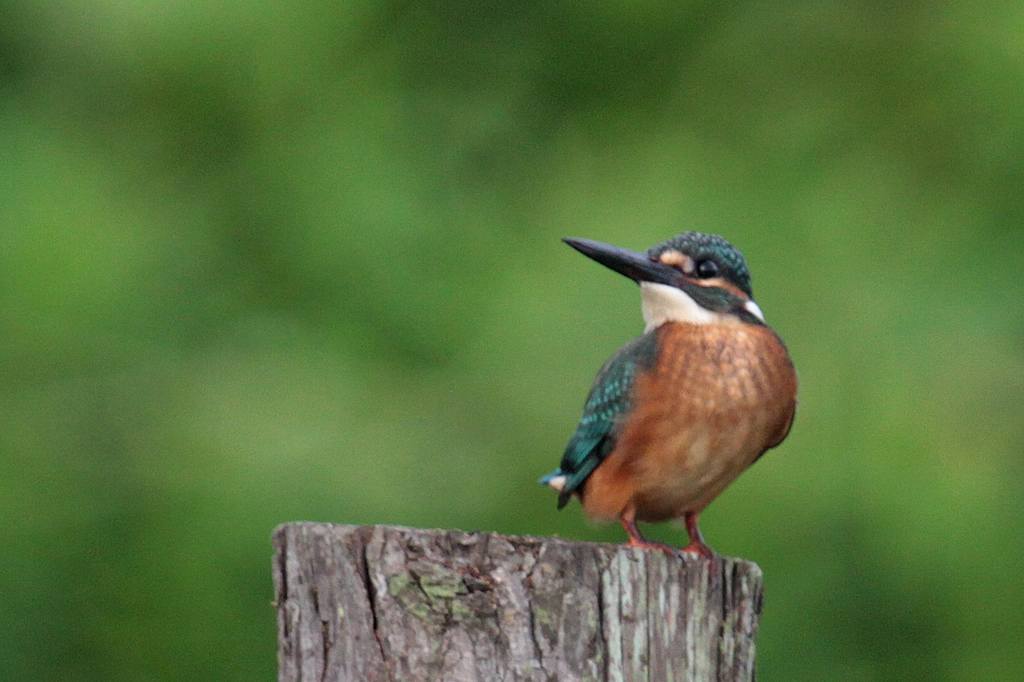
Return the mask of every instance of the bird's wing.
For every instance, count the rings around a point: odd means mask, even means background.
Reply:
[[[586,400],[581,418],[573,435],[567,445],[557,474],[565,476],[565,482],[560,492],[558,506],[562,508],[593,471],[613,449],[621,418],[632,408],[632,390],[637,373],[653,365],[657,354],[657,341],[655,332],[651,331],[625,345],[600,370]]]

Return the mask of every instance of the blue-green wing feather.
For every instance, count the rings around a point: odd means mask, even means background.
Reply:
[[[566,447],[559,469],[540,479],[543,484],[558,476],[565,476],[565,483],[560,492],[558,508],[564,507],[574,491],[578,490],[585,480],[613,449],[617,433],[623,417],[632,409],[633,385],[638,373],[652,365],[656,356],[657,346],[655,332],[651,331],[630,342],[605,363],[599,372],[584,405],[583,412],[576,430]]]

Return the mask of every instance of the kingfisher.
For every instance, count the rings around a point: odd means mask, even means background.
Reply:
[[[570,247],[639,284],[645,332],[619,349],[600,369],[585,402],[581,418],[566,447],[559,468],[539,480],[558,491],[558,510],[578,495],[586,515],[596,520],[619,521],[629,536],[628,545],[676,553],[674,548],[644,539],[637,522],[683,521],[690,541],[680,550],[686,555],[708,558],[713,556],[699,529],[699,515],[732,481],[770,449],[780,444],[790,432],[796,407],[797,376],[783,340],[768,325],[754,298],[747,263],[740,251],[721,236],[688,231],[640,253],[585,239],[564,238]]]

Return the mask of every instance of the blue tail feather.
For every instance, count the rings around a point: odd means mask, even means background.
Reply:
[[[565,475],[563,471],[559,468],[552,472],[545,475],[538,479],[538,483],[541,485],[549,485],[552,480],[557,477]]]

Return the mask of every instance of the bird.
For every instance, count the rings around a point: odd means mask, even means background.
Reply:
[[[561,509],[576,496],[592,520],[620,522],[627,534],[629,546],[709,559],[715,556],[699,529],[699,515],[729,485],[768,450],[779,445],[789,435],[797,405],[797,375],[787,348],[754,300],[749,269],[742,253],[722,236],[698,232],[684,232],[641,253],[578,237],[562,239],[573,249],[639,284],[645,332],[624,345],[601,367],[585,401],[581,418],[565,449],[559,467],[539,480],[558,491],[557,509]],[[689,541],[681,550],[643,538],[638,522],[683,521]]]

